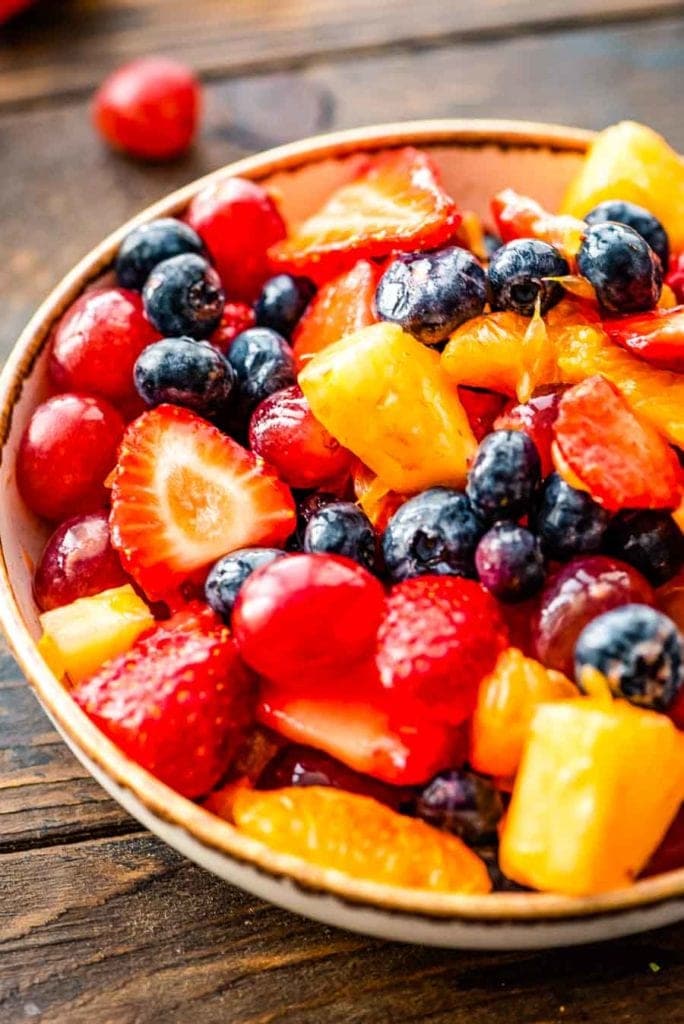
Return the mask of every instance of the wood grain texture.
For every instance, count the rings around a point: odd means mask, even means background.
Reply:
[[[684,947],[682,930],[674,928],[601,946],[541,953],[487,955],[433,950],[365,939],[293,917],[220,883],[148,836],[94,841],[36,852],[6,855],[0,859],[0,1018],[4,1024],[18,1024],[34,1016],[43,1024],[251,1024],[387,1024],[429,1021],[438,1024],[606,1024],[646,1024],[647,1020],[675,1024],[684,1020]]]
[[[660,101],[684,74],[684,17],[648,25],[577,31],[467,46],[443,46],[420,52],[400,52],[354,59],[353,68],[345,61],[322,61],[304,71],[263,74],[208,84],[206,117],[198,147],[186,159],[159,167],[135,163],[105,151],[92,131],[85,101],[70,101],[53,108],[0,114],[0,220],[7,260],[0,261],[0,291],[4,302],[0,328],[0,358],[4,357],[38,302],[83,253],[128,216],[180,184],[244,154],[321,131],[377,121],[438,116],[500,116],[523,117],[601,127],[628,115],[646,120],[684,149],[684,133],[678,104]]]
[[[45,0],[3,30],[4,45],[0,51],[0,104],[14,104],[92,89],[108,70],[137,55],[160,51],[184,59],[203,74],[242,74],[284,63],[303,64],[313,56],[405,44],[411,45],[464,40],[587,22],[598,24],[628,18],[649,20],[682,8],[671,0],[544,0],[543,5],[533,0],[480,0],[476,3],[402,0],[344,0],[208,0],[97,0]]]

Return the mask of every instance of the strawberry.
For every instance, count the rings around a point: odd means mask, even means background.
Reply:
[[[295,507],[290,491],[261,460],[194,413],[177,406],[161,405],[134,420],[124,435],[112,484],[111,538],[126,568],[150,598],[162,598],[198,571],[203,571],[219,557],[242,546],[282,544],[295,527]]]
[[[169,629],[162,625],[138,640],[128,652],[110,661],[91,678],[79,684],[72,692],[74,699],[100,729],[130,757],[184,796],[195,798],[204,794],[216,785],[229,767],[252,716],[252,683],[240,660],[227,628],[206,625],[198,621],[185,628]]]
[[[508,644],[508,633],[495,600],[479,583],[456,576],[423,576],[406,580],[395,586],[388,596],[386,614],[378,633],[377,661],[383,686],[391,691],[399,706],[406,700],[423,704],[429,717],[456,725],[465,720],[474,710],[479,682],[493,667],[498,655]]]
[[[257,707],[257,716],[260,722],[290,740],[322,750],[354,770],[396,785],[411,785],[425,782],[440,770],[464,763],[466,741],[464,731],[427,719],[417,707],[404,706],[401,713],[394,707],[392,697],[380,685],[376,668],[372,662],[362,662],[342,674],[290,689],[271,684],[262,687]]]
[[[301,369],[314,354],[345,336],[377,321],[374,304],[375,291],[382,272],[378,265],[367,260],[359,260],[352,268],[323,285],[305,311],[296,328],[293,337],[293,347],[297,368]]]
[[[612,341],[653,366],[675,372],[684,373],[684,304],[667,310],[653,310],[649,312],[605,321],[603,327]]]
[[[436,167],[428,155],[408,147],[380,154],[370,161],[368,167],[354,180],[337,189],[318,212],[301,224],[294,235],[271,246],[269,253],[274,270],[303,274],[320,283],[349,267],[360,257],[382,257],[395,250],[410,251],[435,247],[453,237],[460,223],[461,216],[454,202],[442,189]]]
[[[585,222],[569,215],[554,215],[549,213],[536,201],[507,188],[497,193],[491,201],[492,214],[499,233],[504,243],[521,238],[535,238],[553,245],[570,261],[574,258],[586,228]]]
[[[467,415],[470,426],[476,439],[480,441],[492,431],[494,422],[506,404],[506,397],[491,391],[462,386],[458,386],[458,394]]]
[[[566,390],[561,398],[554,426],[553,456],[556,467],[569,484],[587,489],[595,501],[612,511],[627,508],[676,508],[681,498],[681,472],[676,455],[663,437],[648,423],[639,419],[616,388],[604,377],[597,374]]]
[[[684,251],[671,255],[668,273],[665,277],[665,283],[672,291],[678,303],[684,303]]]
[[[237,335],[255,325],[256,320],[253,308],[246,303],[234,301],[236,302],[226,302],[219,326],[209,338],[210,343],[226,355]]]

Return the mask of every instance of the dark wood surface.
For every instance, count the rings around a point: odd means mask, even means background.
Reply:
[[[650,122],[684,150],[681,96],[684,79],[684,4],[644,0],[482,0],[472,3],[437,0],[230,0],[45,0],[0,34],[0,356],[4,358],[33,308],[76,259],[117,223],[177,185],[240,155],[322,130],[384,120],[440,115],[520,117],[599,127],[627,115]],[[684,1023],[684,927],[584,949],[487,955],[414,948],[357,937],[299,919],[231,888],[193,866],[142,830],[91,780],[61,742],[7,654],[0,654],[0,1021],[4,1024],[34,1020],[59,1024],[272,1024],[390,1024],[414,1021],[465,1024]],[[91,90],[104,73],[129,56],[149,52],[176,53],[195,64],[207,82],[207,111],[202,137],[188,158],[159,168],[139,165],[106,152],[91,132],[87,113]]]

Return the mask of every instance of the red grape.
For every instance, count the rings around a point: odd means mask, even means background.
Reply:
[[[122,567],[117,553],[111,545],[107,512],[103,510],[83,516],[74,517],[61,524],[47,542],[34,575],[34,594],[39,607],[44,611],[68,604],[80,598],[90,596],[127,583],[128,578]]]
[[[299,489],[312,489],[324,486],[331,481],[349,473],[353,456],[315,419],[307,401],[299,387],[295,385],[277,392],[264,400],[252,415],[249,431],[250,448],[274,467],[282,480],[290,486]]]
[[[232,625],[240,653],[249,666],[269,679],[283,683],[300,682],[302,678],[323,679],[332,672],[344,672],[344,667],[368,655],[373,646],[385,603],[384,591],[380,582],[358,564],[336,556],[313,554],[299,554],[277,560],[255,571],[244,583],[233,612]]]
[[[124,65],[107,77],[96,94],[93,107],[93,120],[101,136],[113,147],[144,159],[168,159],[181,154],[190,146],[196,129],[201,103],[201,92],[199,82],[189,68],[179,62],[159,57],[143,57]]]
[[[125,428],[124,421],[117,411],[103,399],[70,393],[51,398],[35,409],[22,437],[17,458],[17,483],[23,499],[33,512],[49,520],[60,521],[69,517],[101,509],[108,502],[108,492],[103,483],[115,464],[118,446]]]
[[[61,391],[76,391],[103,396],[114,404],[129,403],[137,398],[133,380],[133,371],[136,360],[144,348],[161,337],[144,315],[141,296],[133,291],[117,288],[106,288],[86,292],[67,311],[57,327],[51,355],[50,374],[54,383]]]
[[[542,462],[542,475],[546,476],[554,470],[554,465],[551,452],[553,437],[553,426],[557,416],[561,395],[560,391],[536,396],[523,404],[512,404],[500,414],[494,424],[494,429],[521,430],[528,434],[535,443]]]
[[[655,604],[655,594],[646,579],[630,566],[615,559],[599,555],[575,558],[550,577],[542,593],[538,613],[533,624],[533,637],[536,655],[547,667],[556,669],[574,678],[574,650],[576,641],[584,626],[603,612],[630,603]]]
[[[244,179],[229,176],[210,184],[200,191],[191,202],[186,219],[204,241],[225,288],[229,300],[254,301],[271,272],[267,254],[268,247],[286,235],[285,225],[272,198],[260,184]]]

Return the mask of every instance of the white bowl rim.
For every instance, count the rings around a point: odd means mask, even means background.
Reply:
[[[48,668],[24,622],[11,585],[4,556],[0,546],[0,625],[26,678],[60,730],[77,749],[115,784],[128,791],[155,817],[184,831],[196,842],[240,864],[246,864],[275,879],[284,878],[307,891],[336,897],[346,903],[433,919],[493,922],[536,922],[613,915],[684,898],[684,868],[644,879],[627,888],[589,897],[575,897],[533,892],[474,895],[433,893],[352,879],[341,872],[320,868],[302,859],[277,853],[169,788],[133,761],[98,730]],[[0,459],[9,434],[12,414],[24,380],[47,341],[52,326],[83,288],[108,268],[123,237],[137,224],[181,211],[202,186],[227,175],[241,175],[257,180],[325,158],[406,145],[475,147],[490,145],[515,149],[536,148],[583,153],[596,134],[590,131],[545,123],[481,119],[444,119],[376,125],[312,137],[236,161],[188,184],[151,205],[109,235],[64,276],[35,313],[15,344],[0,376]]]

